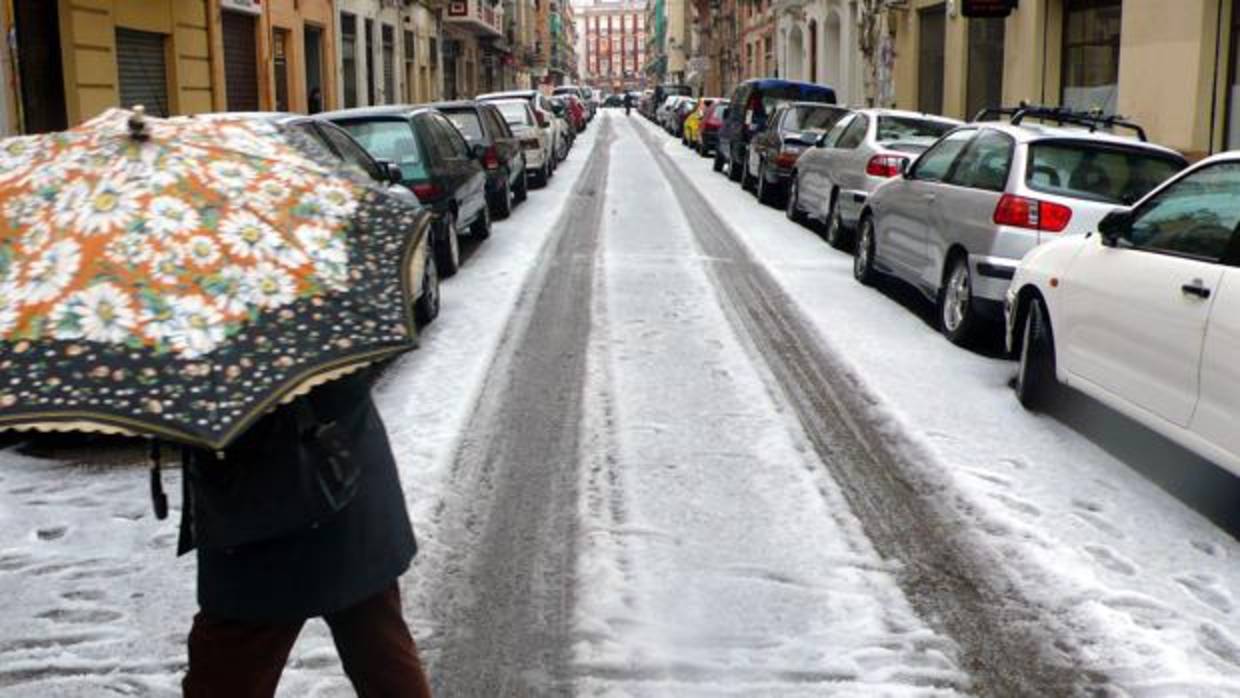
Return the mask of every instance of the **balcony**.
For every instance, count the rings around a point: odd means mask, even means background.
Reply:
[[[486,0],[448,0],[444,18],[444,22],[461,28],[470,29],[481,36],[490,37],[498,37],[503,35],[503,15],[502,6],[492,4]]]

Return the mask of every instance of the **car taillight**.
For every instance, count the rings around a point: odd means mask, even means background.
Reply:
[[[542,128],[547,128],[549,124],[546,114],[540,111],[535,113],[538,125]]]
[[[437,184],[428,182],[412,184],[411,188],[413,192],[418,198],[421,201],[433,200],[442,195],[443,191]]]
[[[493,170],[499,168],[499,160],[496,148],[493,144],[485,150],[482,159],[482,163],[485,168],[489,170]]]
[[[898,176],[901,172],[901,169],[906,161],[904,157],[891,155],[875,155],[868,162],[866,166],[866,174],[871,176],[887,178]]]
[[[794,166],[802,151],[798,148],[784,149],[774,157],[774,163],[779,167],[786,168],[790,168]]]
[[[1005,193],[1001,198],[995,210],[993,219],[996,224],[1005,225],[1055,233],[1062,232],[1070,222],[1073,212],[1069,207],[1059,204]]]
[[[522,139],[521,144],[524,149],[531,150],[535,150],[540,148],[540,142],[536,139],[530,138],[532,139]]]

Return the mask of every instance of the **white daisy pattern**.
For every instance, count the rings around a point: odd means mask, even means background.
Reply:
[[[226,333],[223,317],[215,307],[198,294],[184,297],[170,299],[172,318],[165,338],[183,358],[196,358],[212,351],[225,339]]]
[[[96,284],[68,296],[52,312],[52,325],[55,336],[62,339],[83,339],[89,341],[108,343],[121,343],[133,334],[137,317],[128,294],[112,283],[105,282]]]
[[[231,255],[245,259],[267,259],[281,242],[278,232],[256,215],[247,211],[238,211],[231,214],[220,223],[220,235]]]
[[[133,221],[140,208],[138,197],[132,187],[127,187],[123,181],[103,180],[89,194],[75,221],[76,228],[88,235],[104,234],[123,229]]]
[[[19,295],[25,304],[38,304],[50,301],[60,295],[69,285],[81,267],[81,252],[79,244],[72,240],[60,240],[47,247],[40,256],[30,263],[24,275],[23,292]]]
[[[265,262],[257,265],[251,270],[245,281],[245,293],[251,303],[266,308],[278,308],[294,301],[297,287],[294,278],[285,270],[273,264]]]
[[[147,208],[147,216],[145,224],[148,230],[159,236],[166,236],[192,232],[200,226],[200,216],[193,208],[182,200],[174,197],[168,195],[155,197],[151,200]]]

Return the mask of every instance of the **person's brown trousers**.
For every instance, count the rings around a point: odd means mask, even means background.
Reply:
[[[183,683],[185,698],[270,698],[274,693],[289,654],[304,622],[254,623],[215,619],[200,612],[195,616],[189,639],[189,669]],[[346,673],[360,698],[430,698],[430,690],[412,637],[403,619],[398,585],[394,582],[389,588],[350,608],[325,616]]]

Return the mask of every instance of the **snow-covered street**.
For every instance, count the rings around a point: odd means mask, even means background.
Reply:
[[[560,171],[483,244],[467,246],[463,269],[443,286],[442,316],[423,333],[421,348],[392,364],[376,388],[419,541],[419,557],[402,582],[406,612],[438,696],[504,696],[1240,696],[1240,480],[1079,395],[1055,415],[1030,415],[1012,396],[1012,361],[958,349],[927,325],[920,297],[890,283],[877,290],[853,281],[850,258],[711,170],[711,164],[636,115],[606,110],[580,138]],[[163,522],[151,515],[146,455],[138,445],[77,441],[42,452],[11,446],[0,454],[0,696],[178,695],[195,595],[194,557],[175,558],[180,479],[174,467],[164,475],[173,513]],[[313,620],[301,634],[279,688],[282,696],[351,696],[325,624]]]

